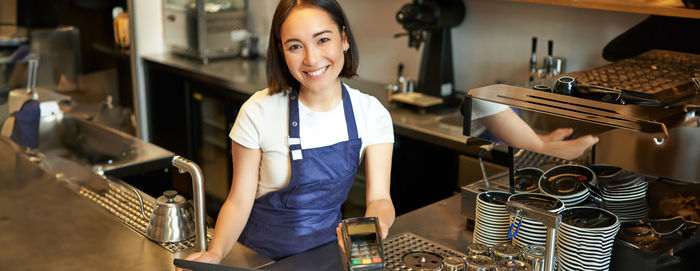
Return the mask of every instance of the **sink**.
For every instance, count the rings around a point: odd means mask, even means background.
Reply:
[[[39,147],[37,151],[47,158],[58,158],[62,160],[67,160],[86,167],[99,174],[109,175],[119,178],[154,170],[170,167],[170,161],[175,154],[157,146],[141,140],[135,137],[104,125],[69,114],[60,113],[42,117],[40,121],[39,140]],[[50,162],[57,159],[45,159]]]

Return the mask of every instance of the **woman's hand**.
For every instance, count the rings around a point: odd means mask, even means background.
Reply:
[[[197,252],[187,256],[184,260],[194,261],[206,263],[219,264],[221,261],[221,257],[213,253],[209,252]],[[187,270],[177,267],[176,266],[176,271],[182,271]]]
[[[553,156],[570,160],[578,158],[589,148],[596,144],[600,140],[596,137],[591,135],[582,136],[571,140],[563,140],[573,133],[573,128],[559,128],[547,135],[538,135],[543,142],[543,153]]]

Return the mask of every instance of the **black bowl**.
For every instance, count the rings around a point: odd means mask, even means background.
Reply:
[[[590,164],[585,166],[589,168],[596,174],[597,178],[598,187],[604,187],[608,189],[612,189],[625,187],[633,185],[641,181],[643,181],[642,176],[612,165],[596,164]]]
[[[544,172],[537,168],[529,167],[525,167],[527,168],[522,168],[515,171],[514,176],[514,185],[516,191],[535,191],[539,189],[539,180],[541,176]]]
[[[603,209],[591,207],[574,207],[572,208],[568,208],[560,212],[562,216],[562,222],[580,228],[606,228],[614,226],[618,221],[618,217],[609,211]]]
[[[564,203],[560,200],[554,197],[548,195],[531,193],[524,193],[522,194],[516,194],[509,197],[507,201],[513,201],[522,203],[527,206],[531,206],[550,211],[553,210],[557,210],[564,207]]]
[[[584,166],[578,165],[561,165],[550,169],[543,174],[540,179],[539,182],[540,189],[545,193],[555,196],[569,196],[581,193],[588,189],[581,183],[583,182],[596,183],[596,177],[592,170]]]
[[[505,205],[508,200],[508,199],[511,194],[506,192],[498,191],[486,191],[486,192],[479,193],[478,198],[485,202],[493,204],[504,205]]]

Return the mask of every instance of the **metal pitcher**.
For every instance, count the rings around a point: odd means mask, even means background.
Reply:
[[[157,242],[178,242],[194,236],[195,232],[195,224],[192,204],[174,190],[170,190],[164,191],[162,196],[158,197],[154,204],[150,219],[146,214],[144,210],[144,206],[142,197],[138,191],[134,190],[139,200],[142,215],[149,221],[145,234],[150,239]]]

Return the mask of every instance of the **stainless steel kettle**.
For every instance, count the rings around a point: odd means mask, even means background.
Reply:
[[[145,233],[148,238],[157,242],[178,242],[189,238],[195,235],[195,229],[194,210],[191,202],[186,200],[183,196],[179,195],[176,190],[170,190],[164,191],[162,196],[158,197],[155,202],[149,219],[144,210],[144,206],[142,197],[138,191],[134,189],[139,201],[143,217],[150,221]]]

